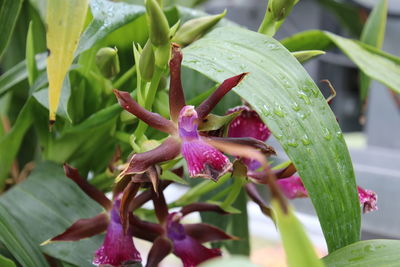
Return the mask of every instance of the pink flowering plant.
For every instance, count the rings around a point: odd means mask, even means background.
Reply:
[[[273,37],[299,0],[269,0],[264,17],[257,32],[242,28],[223,18],[227,11],[215,16],[174,5],[174,1],[146,0],[141,5],[128,1],[88,0],[53,0],[42,6],[38,1],[5,0],[0,13],[0,22],[6,26],[0,44],[0,193],[0,266],[185,266],[257,266],[251,251],[252,237],[259,233],[249,232],[248,203],[255,203],[263,220],[272,222],[280,234],[288,266],[296,267],[333,266],[396,266],[400,259],[393,249],[400,247],[396,240],[361,240],[361,218],[365,213],[378,212],[377,195],[372,188],[364,189],[362,177],[355,177],[350,156],[338,121],[329,106],[336,92],[330,83],[331,94],[327,99],[301,65],[334,46],[343,51],[361,69],[360,98],[366,103],[369,79],[377,79],[395,92],[399,92],[400,59],[379,50],[378,41],[384,30],[387,5],[385,0],[379,2],[364,25],[362,42],[321,31],[305,31],[277,42]],[[327,245],[324,257],[320,258],[293,210],[292,200],[300,198],[312,203]],[[276,255],[264,255],[274,261]],[[17,34],[23,33],[23,44]],[[23,46],[24,52],[16,51]]]

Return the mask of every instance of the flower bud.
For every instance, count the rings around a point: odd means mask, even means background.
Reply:
[[[146,0],[147,21],[149,26],[150,34],[149,32],[151,43],[156,47],[168,45],[169,47],[169,25],[167,19],[160,6],[156,0]]]
[[[272,14],[274,17],[276,21],[282,20],[283,19],[289,14],[291,9],[298,1],[299,0],[271,0],[271,8]]]
[[[162,46],[156,47],[154,51],[155,55],[155,65],[160,68],[163,69],[164,69],[167,64],[168,64],[170,57],[171,48],[169,43],[166,43],[168,44]]]
[[[188,45],[200,37],[217,23],[226,15],[226,9],[220,14],[211,16],[207,16],[193,19],[186,22],[182,26],[176,33],[172,41],[180,45],[184,46]]]
[[[119,72],[120,71],[120,67],[118,55],[118,50],[115,48],[106,47],[99,49],[99,50],[96,55],[96,64],[99,69],[101,73],[105,78],[110,79],[114,78]]]
[[[150,40],[148,40],[141,53],[139,63],[139,69],[142,80],[147,81],[151,81],[154,71],[154,67],[155,61],[153,49],[152,45]]]

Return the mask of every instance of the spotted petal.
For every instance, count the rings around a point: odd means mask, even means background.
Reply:
[[[357,186],[360,203],[361,204],[363,211],[363,213],[366,213],[374,211],[378,209],[377,204],[377,197],[376,193],[370,190],[366,189],[364,189],[358,186],[358,188]]]
[[[187,162],[189,172],[190,176],[195,177],[199,177],[210,178],[216,180],[230,169],[231,164],[228,158],[218,150],[200,139],[199,140],[185,141],[182,144],[182,154]]]

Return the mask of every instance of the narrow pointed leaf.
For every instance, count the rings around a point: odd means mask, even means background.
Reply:
[[[300,63],[304,63],[315,57],[325,54],[325,52],[320,50],[307,50],[303,51],[300,51],[292,52],[292,54]]]
[[[35,52],[33,30],[33,21],[31,21],[29,25],[27,38],[26,45],[26,57],[25,55],[28,73],[28,77],[29,85],[32,86],[38,75],[38,69],[36,63],[35,56]]]
[[[281,41],[284,46],[291,51],[295,51],[315,49],[324,50],[328,49],[333,44],[335,45],[345,54],[367,75],[371,78],[380,82],[396,92],[400,92],[400,58],[389,54],[378,49],[370,45],[362,43],[358,41],[342,37],[326,31],[311,30],[296,34]]]
[[[59,104],[59,100],[61,95],[61,91],[64,79],[72,63],[74,53],[78,43],[81,32],[83,28],[89,1],[87,0],[54,0],[47,3],[47,46],[49,54],[47,60],[47,71],[49,83],[49,111],[50,121],[55,121],[56,112]]]
[[[360,239],[360,211],[353,169],[348,151],[339,127],[334,116],[318,88],[301,65],[285,48],[272,38],[243,29],[231,27],[225,27],[214,30],[201,39],[184,49],[184,60],[183,65],[196,70],[218,82],[222,82],[225,78],[240,72],[249,72],[248,76],[234,91],[247,101],[251,106],[258,113],[281,144],[296,167],[309,193],[319,218],[330,252]],[[233,53],[242,56],[238,57],[232,57]]]
[[[3,0],[0,4],[0,31],[2,36],[0,39],[0,60],[8,44],[14,30],[15,25],[23,2],[23,0]]]
[[[302,226],[298,220],[295,216],[291,208],[288,209],[286,214],[282,209],[280,205],[276,200],[272,200],[271,204],[274,211],[274,215],[277,227],[279,230],[286,255],[287,261],[289,267],[323,267],[324,265],[322,261],[318,259],[315,251]]]
[[[375,6],[370,14],[362,31],[360,41],[364,43],[380,49],[382,46],[384,39],[386,25],[387,15],[387,11],[388,5],[387,0],[380,0]],[[360,74],[360,94],[361,100],[365,100],[367,96],[370,83],[370,78],[362,72]]]
[[[397,266],[400,261],[400,257],[399,253],[400,247],[400,240],[378,239],[376,240],[369,240],[357,242],[336,251],[323,258],[323,259],[327,267],[335,267],[344,266],[348,267],[369,266],[379,267],[390,266]]]

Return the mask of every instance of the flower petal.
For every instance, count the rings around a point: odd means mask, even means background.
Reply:
[[[172,55],[171,59],[169,63],[170,69],[170,81],[169,98],[170,116],[173,121],[177,121],[179,114],[180,110],[185,106],[185,101],[184,92],[182,87],[181,76],[181,71],[182,53],[180,47],[176,44],[172,44]]]
[[[272,211],[270,207],[269,208],[267,204],[265,201],[261,196],[257,190],[255,184],[251,183],[249,183],[245,185],[246,192],[251,199],[259,206],[262,213],[271,218],[273,218],[272,213]]]
[[[196,108],[197,114],[198,112],[198,117],[201,119],[205,118],[222,98],[222,97],[241,82],[248,73],[243,73],[236,76],[227,79],[206,99]]]
[[[153,245],[150,250],[148,255],[146,267],[157,267],[160,262],[172,251],[172,245],[170,241],[164,237],[160,235],[153,243]]]
[[[190,141],[183,141],[182,146],[182,154],[187,162],[189,172],[190,176],[195,177],[200,177],[209,178],[216,181],[219,177],[228,172],[232,165],[227,157],[218,150],[212,146],[208,144],[201,139]]]
[[[210,212],[208,211],[216,212],[222,214],[229,214],[225,211],[218,205],[213,204],[209,203],[192,203],[182,207],[181,212],[183,217],[184,216],[193,212]]]
[[[157,113],[150,112],[141,106],[135,101],[132,98],[129,93],[124,91],[120,91],[114,88],[114,93],[116,96],[121,107],[134,115],[146,123],[153,128],[163,132],[170,134],[176,133],[176,128],[174,124]]]
[[[179,155],[181,146],[178,140],[173,137],[169,137],[159,146],[149,151],[142,153],[134,154],[131,158],[128,167],[118,176],[121,178],[126,175],[130,175],[138,173],[142,173],[146,171],[149,167],[155,164],[170,160],[174,158]]]
[[[184,224],[184,229],[187,235],[188,235],[196,240],[197,242],[202,243],[217,241],[226,240],[237,240],[238,238],[234,236],[228,234],[216,227],[208,224],[202,223],[197,223],[195,224]]]
[[[78,170],[65,163],[64,166],[64,171],[67,177],[74,181],[88,196],[97,202],[101,205],[107,210],[110,210],[112,206],[112,202],[106,197],[104,193],[100,191],[95,187],[90,184],[84,179],[80,176]]]
[[[63,233],[44,242],[43,245],[54,241],[75,241],[93,236],[104,232],[107,228],[109,221],[109,219],[106,213],[101,213],[94,217],[86,219],[81,219],[77,221],[64,232]]]
[[[277,180],[277,183],[280,188],[286,197],[290,199],[298,198],[303,197],[308,197],[308,194],[299,176],[291,176],[291,177]]]
[[[374,211],[378,209],[377,204],[377,197],[376,193],[370,190],[366,189],[364,189],[358,186],[358,188],[357,186],[360,203],[361,204],[363,211],[363,213],[366,213]]]
[[[228,110],[227,115],[238,111],[242,111],[231,123],[228,130],[228,137],[251,137],[261,141],[266,141],[271,133],[267,126],[266,126],[257,113],[253,110],[246,106],[239,106]]]
[[[168,238],[172,240],[174,248],[174,253],[182,260],[184,267],[193,267],[209,259],[223,255],[219,249],[211,249],[207,248],[190,236],[186,234],[185,229],[182,224],[179,223],[182,214],[178,213],[172,213],[168,216],[167,223],[167,232]]]
[[[129,222],[128,220],[130,211],[129,210],[129,206],[135,197],[140,187],[140,183],[135,183],[132,179],[124,189],[123,194],[121,200],[120,208],[119,212],[120,212],[121,223],[125,232],[126,233],[127,233],[129,226]]]
[[[140,218],[135,215],[131,214],[130,215],[129,220],[131,227],[133,235],[134,236],[138,238],[152,242],[159,236],[164,234],[164,229],[158,224],[141,220]]]
[[[129,264],[142,261],[140,255],[134,245],[132,235],[131,233],[126,234],[121,223],[119,212],[120,206],[120,198],[115,198],[113,208],[111,211],[111,216],[104,242],[100,248],[96,251],[94,261],[93,259],[93,264],[98,265],[103,265],[120,266],[125,264]]]

